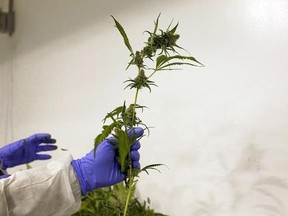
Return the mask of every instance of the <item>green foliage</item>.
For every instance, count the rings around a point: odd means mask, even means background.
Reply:
[[[133,141],[131,141],[127,135],[128,129],[137,126],[141,126],[147,127],[136,114],[136,109],[144,107],[137,104],[139,90],[147,87],[151,93],[151,86],[156,86],[155,82],[150,79],[157,71],[168,70],[173,70],[172,66],[180,66],[184,65],[193,66],[203,66],[195,57],[180,55],[176,50],[177,48],[184,49],[176,44],[180,36],[176,31],[178,26],[178,22],[174,27],[170,29],[171,23],[168,27],[166,31],[159,29],[159,23],[160,13],[159,15],[154,23],[154,27],[153,32],[146,31],[149,35],[149,36],[142,50],[134,52],[126,32],[122,25],[112,16],[115,25],[122,37],[126,46],[130,52],[131,60],[127,66],[136,65],[138,69],[138,75],[133,79],[130,78],[124,82],[129,84],[124,88],[136,89],[136,93],[134,103],[127,108],[125,104],[122,106],[116,108],[105,116],[104,122],[110,118],[113,122],[109,125],[104,125],[103,130],[95,139],[94,145],[95,149],[99,144],[102,141],[111,134],[116,138],[118,145],[115,147],[119,149],[119,161],[121,166],[121,170],[126,173],[129,168],[129,148]],[[146,68],[146,61],[156,61],[155,68]],[[149,75],[147,75],[147,71],[151,71]],[[122,142],[129,142],[125,144]]]
[[[118,142],[119,160],[119,162],[121,170],[123,173],[127,171],[127,166],[129,166],[127,158],[130,152],[130,146],[131,146],[133,142],[128,136],[127,132],[124,131],[118,128],[115,129],[115,134],[114,136],[115,138]]]
[[[137,103],[138,99],[139,91],[146,88],[151,92],[151,87],[156,86],[155,82],[150,79],[157,71],[174,70],[176,66],[204,66],[192,56],[181,55],[177,50],[185,50],[177,44],[180,35],[177,33],[178,23],[171,29],[172,21],[166,30],[159,29],[159,23],[160,13],[155,22],[153,32],[145,31],[149,35],[142,49],[134,52],[125,30],[121,24],[112,16],[115,25],[122,37],[125,45],[129,49],[131,59],[128,64],[127,68],[133,65],[137,67],[138,74],[134,79],[130,78],[124,82],[128,84],[126,85],[125,89],[135,89],[136,93],[135,92],[134,102],[127,107],[125,101],[123,106],[117,107],[106,115],[103,120],[105,124],[101,133],[97,135],[94,141],[94,148],[96,149],[99,144],[110,135],[113,135],[115,142],[115,148],[117,148],[119,153],[118,160],[121,170],[126,176],[125,182],[128,189],[129,188],[124,209],[124,216],[127,215],[128,207],[132,191],[136,181],[135,178],[138,177],[139,172],[133,169],[130,157],[130,147],[136,139],[135,137],[129,137],[128,133],[131,128],[141,126],[145,128],[149,132],[148,128],[137,115],[136,110],[146,108]],[[143,168],[140,172],[144,171],[148,174],[148,170],[154,169],[160,171],[156,168],[162,164],[152,164]],[[155,63],[155,68],[148,68],[147,66],[150,61]],[[110,124],[105,123],[110,120]],[[137,216],[141,214],[133,214]]]
[[[118,184],[111,187],[101,188],[94,191],[90,193],[84,198],[82,203],[81,208],[77,213],[73,214],[73,216],[119,216],[123,215],[121,210],[124,208],[127,195],[127,190],[123,182]],[[128,208],[129,212],[128,216],[166,216],[160,213],[156,213],[150,206],[150,198],[143,202],[140,202],[135,196],[135,184],[132,189],[132,197],[129,204]]]
[[[95,150],[100,143],[101,142],[110,135],[113,130],[116,126],[117,123],[115,122],[111,123],[113,124],[107,125],[103,125],[102,129],[103,128],[102,134],[101,132],[99,135],[98,134],[94,141],[94,148]]]
[[[179,55],[171,56],[161,55],[157,58],[156,63],[156,65],[155,70],[159,70],[158,71],[167,69],[168,68],[169,70],[173,70],[173,69],[169,67],[177,65],[184,65],[197,66],[199,65],[188,62],[178,61],[181,60],[189,60],[193,62],[195,62],[201,65],[201,63],[197,61],[194,57],[190,56],[183,56]]]
[[[134,79],[129,78],[131,79],[124,81],[128,83],[130,83],[124,88],[130,87],[130,89],[136,88],[137,89],[148,88],[151,93],[151,87],[149,86],[156,86],[156,83],[155,85],[154,81],[149,80],[146,76],[143,69],[142,68],[139,72],[138,76]]]

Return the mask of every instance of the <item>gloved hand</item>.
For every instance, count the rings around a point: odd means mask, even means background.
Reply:
[[[51,135],[46,133],[40,133],[31,136],[25,139],[20,140],[0,148],[0,167],[2,164],[2,169],[5,170],[12,167],[19,165],[24,164],[31,162],[35,160],[44,160],[52,158],[47,154],[37,154],[43,151],[48,151],[57,149],[57,146],[52,144],[56,143],[56,140],[51,138]]]
[[[89,192],[97,188],[109,186],[119,183],[125,179],[125,174],[120,171],[120,166],[117,160],[117,151],[114,146],[115,144],[115,139],[111,138],[107,138],[99,144],[96,150],[96,155],[94,158],[94,150],[90,151],[87,155],[80,159],[71,161],[71,164],[75,171],[79,181],[81,187],[81,191],[82,195],[86,195]],[[140,169],[140,165],[139,161],[140,157],[138,150],[140,147],[140,143],[136,140],[132,145],[130,155],[131,155],[132,163],[133,168]],[[142,128],[137,127],[133,129],[133,136],[140,137],[142,136],[144,132]]]

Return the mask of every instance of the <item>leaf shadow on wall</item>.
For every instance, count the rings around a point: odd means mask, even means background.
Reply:
[[[223,169],[225,174],[220,177],[214,177],[217,183],[213,186],[214,188],[221,184],[225,184],[230,191],[229,194],[232,194],[229,202],[226,202],[221,199],[222,194],[218,194],[210,190],[207,200],[197,200],[196,199],[192,216],[224,216],[228,215],[241,216],[249,214],[250,215],[266,215],[283,216],[288,214],[286,205],[288,196],[288,185],[287,180],[277,176],[269,175],[269,172],[265,172],[265,168],[262,164],[264,154],[268,153],[268,149],[260,149],[256,144],[249,144],[244,148],[238,161],[232,169],[228,169],[228,161],[225,161],[225,157],[219,153],[218,158],[218,164]]]

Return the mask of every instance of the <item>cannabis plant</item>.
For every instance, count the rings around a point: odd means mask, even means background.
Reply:
[[[135,52],[131,45],[128,37],[122,25],[112,16],[114,22],[116,27],[120,33],[129,52],[130,60],[126,69],[133,65],[136,68],[137,74],[135,78],[129,78],[125,81],[126,85],[125,89],[129,89],[135,91],[134,101],[130,104],[124,101],[123,105],[117,107],[106,115],[103,120],[103,130],[95,139],[94,146],[95,150],[101,142],[110,135],[114,136],[118,143],[116,147],[119,153],[118,160],[121,171],[126,174],[125,182],[128,190],[125,207],[122,215],[126,216],[133,186],[142,171],[148,172],[149,169],[156,169],[160,164],[152,164],[145,167],[139,171],[132,168],[132,163],[130,157],[130,148],[133,142],[137,139],[135,136],[129,137],[128,134],[129,129],[137,126],[144,127],[149,135],[149,128],[140,118],[137,114],[138,109],[142,111],[147,107],[138,104],[138,98],[141,89],[148,89],[151,93],[152,87],[156,85],[152,78],[157,72],[176,69],[183,65],[194,66],[204,66],[193,57],[189,55],[181,55],[179,51],[184,51],[184,49],[177,44],[180,35],[177,31],[178,24],[172,27],[172,21],[166,30],[160,29],[158,26],[160,15],[160,13],[154,23],[154,29],[151,31],[144,31],[148,36],[143,48]],[[147,66],[153,64],[153,67]]]
[[[72,216],[98,216],[96,215],[103,216],[117,216],[122,215],[122,211],[126,203],[126,199],[128,191],[127,192],[126,186],[122,183],[109,187],[97,189],[87,194],[87,196],[83,197],[82,204],[80,210],[76,213]],[[166,216],[160,213],[156,213],[150,206],[150,199],[144,200],[146,201],[141,202],[134,196],[135,190],[135,185],[133,185],[131,195],[131,199],[128,206],[129,215],[134,216]]]

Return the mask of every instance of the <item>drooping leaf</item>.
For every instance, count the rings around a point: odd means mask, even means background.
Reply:
[[[156,69],[157,69],[166,62],[167,62],[167,56],[165,55],[159,55],[161,56],[157,57],[156,62]]]
[[[104,124],[108,118],[111,118],[115,123],[115,118],[119,118],[117,117],[123,112],[123,108],[125,107],[125,103],[124,102],[124,106],[119,106],[119,107],[116,108],[112,111],[108,113],[107,114],[104,118],[103,120]]]
[[[143,168],[139,171],[139,173],[144,172],[145,172],[149,175],[148,169],[149,170],[155,170],[159,172],[160,172],[159,168],[158,170],[157,167],[165,165],[164,166],[166,165],[162,164],[151,164],[149,165],[148,165]]]
[[[124,40],[124,42],[127,48],[129,49],[131,57],[132,56],[134,56],[134,53],[129,41],[128,37],[124,29],[120,23],[112,16],[113,19],[115,23],[116,28],[118,29]]]
[[[195,67],[199,65],[189,63],[187,62],[175,62],[167,64],[157,70],[180,70],[177,68],[169,68],[172,66],[180,65],[184,65],[195,66]]]
[[[108,125],[103,125],[103,127],[101,128],[103,128],[102,132],[98,135],[97,136],[94,140],[94,151],[95,151],[98,145],[105,139],[109,136],[117,124],[117,122],[113,122],[112,124]]]
[[[191,56],[186,56],[178,55],[172,56],[160,55],[156,60],[156,70],[162,70],[172,66],[178,65],[182,65],[199,66],[203,66],[203,64],[201,63],[193,57]],[[180,60],[182,61],[177,61]],[[192,62],[194,63],[191,63]],[[195,64],[196,63],[198,64]]]
[[[188,60],[193,61],[201,65],[202,67],[203,65],[203,64],[197,60],[195,60],[197,59],[191,56],[186,56],[178,55],[174,55],[176,56],[171,56],[167,57],[168,59],[168,61],[175,59]]]

